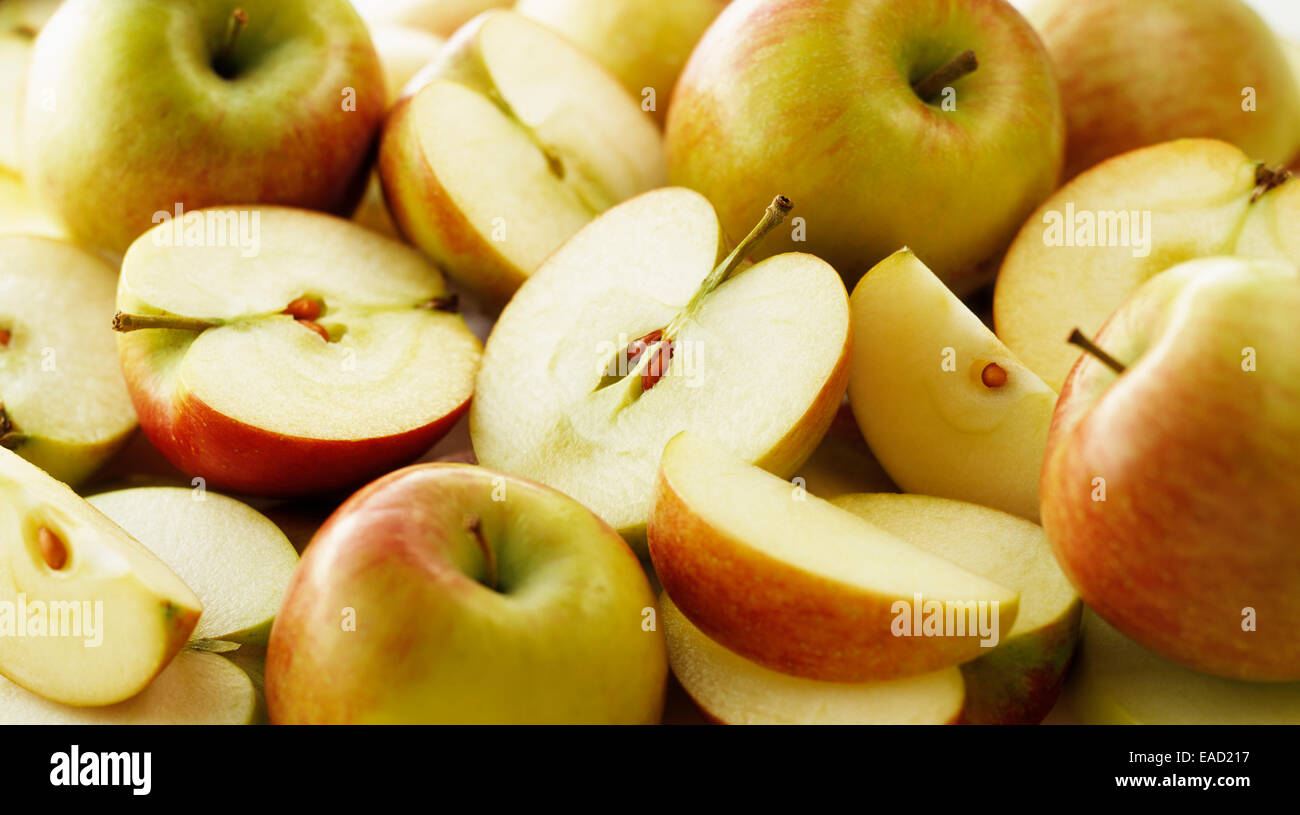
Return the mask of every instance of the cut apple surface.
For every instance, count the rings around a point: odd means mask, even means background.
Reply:
[[[980,320],[911,251],[903,249],[876,265],[856,286],[851,297],[854,342],[849,387],[850,404],[870,448],[894,481],[906,491],[964,500],[1000,509],[1036,521],[1039,513],[1038,480],[1056,393],[1014,356]]]
[[[726,245],[712,206],[698,193],[671,187],[639,196],[609,211],[568,241],[521,290],[502,313],[488,342],[469,420],[474,447],[481,463],[537,480],[573,496],[594,510],[636,546],[642,545],[658,461],[666,442],[683,429],[706,434],[743,459],[785,476],[793,473],[819,442],[841,401],[847,376],[848,304],[843,285],[833,268],[813,256],[793,253],[777,256],[728,277],[752,240],[717,267]],[[632,345],[661,332],[638,356]],[[653,365],[659,378],[643,376]],[[673,351],[664,365],[668,341]]]
[[[88,497],[89,503],[128,532],[173,569],[203,602],[204,612],[192,634],[194,638],[264,645],[299,557],[285,534],[268,518],[240,501],[212,492],[173,487],[146,487],[112,491]]]
[[[100,725],[249,724],[258,719],[259,705],[256,690],[248,675],[229,660],[215,654],[184,650],[140,693],[124,701],[99,707],[76,707],[50,701],[0,677],[0,722],[6,725],[19,724]]]
[[[841,406],[821,442],[790,480],[826,501],[843,494],[874,492],[897,492],[899,488],[891,479],[874,455],[864,439],[847,400]]]
[[[559,246],[596,215],[619,202],[662,184],[665,172],[659,133],[652,119],[603,67],[562,37],[539,24],[509,12],[491,12],[478,18],[450,39],[425,87],[397,104],[385,128],[378,160],[386,198],[402,234],[448,270],[449,275],[491,300],[501,303]]]
[[[1282,257],[1300,263],[1300,184],[1289,182],[1284,174],[1259,165],[1239,149],[1222,141],[1189,138],[1129,152],[1096,165],[1059,190],[1029,218],[1005,256],[994,293],[994,316],[998,336],[1015,355],[1058,391],[1081,351],[1066,341],[1075,327],[1091,338],[1131,292],[1152,276],[1183,261],[1211,255],[1235,254],[1259,257]]]
[[[104,315],[111,314],[117,272],[99,258],[69,244],[47,238],[13,235],[0,237],[0,443],[40,467],[57,479],[74,485],[84,480],[124,444],[136,425],[136,417],[116,357],[115,344]]]
[[[922,633],[910,624],[940,602],[942,615],[962,604],[985,610],[995,626],[982,641],[1003,640],[1017,618],[1018,592],[915,546],[740,459],[711,442],[685,432],[672,440],[664,451],[648,532],[649,548],[659,580],[681,610],[707,634],[737,653],[775,670],[812,679],[852,682],[913,676],[968,661],[986,651],[976,627]]]
[[[1194,671],[1158,656],[1133,642],[1089,610],[1083,614],[1083,629],[1075,665],[1063,701],[1079,723],[1094,724],[1300,724],[1300,683],[1246,682],[1222,678]]]
[[[951,667],[917,677],[869,683],[832,683],[800,678],[768,669],[733,652],[708,637],[685,616],[665,593],[659,599],[671,667],[679,682],[700,708],[716,722],[727,724],[955,724],[962,716],[965,688],[960,670]]]
[[[968,691],[963,722],[985,724],[1038,724],[1053,707],[1061,691],[1078,636],[1082,603],[1055,560],[1041,526],[1003,512],[970,503],[922,495],[880,493],[841,496],[832,502],[913,546],[1017,591],[1021,597],[1014,625],[996,647],[961,667]]]
[[[181,471],[207,479],[207,485],[258,494],[299,494],[347,487],[418,457],[449,430],[468,403],[480,354],[479,343],[452,308],[441,274],[414,250],[355,225],[321,214],[275,207],[239,211],[239,218],[259,218],[257,249],[236,245],[167,245],[173,226],[165,222],[137,241],[125,257],[118,292],[120,356],[142,425],[152,441]],[[186,214],[201,226],[208,212]]]
[[[143,689],[170,661],[193,631],[202,607],[198,598],[164,563],[61,483],[11,452],[0,450],[0,537],[4,550],[0,565],[0,675],[51,700],[74,705],[107,705],[126,699]]]

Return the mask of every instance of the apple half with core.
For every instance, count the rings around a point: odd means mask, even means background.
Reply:
[[[812,255],[788,253],[739,270],[746,256],[792,205],[779,196],[752,232],[730,254],[713,208],[701,195],[678,187],[643,194],[605,213],[567,242],[520,290],[501,315],[487,343],[470,416],[472,443],[481,463],[545,483],[580,500],[641,549],[659,458],[667,441],[683,429],[707,435],[744,459],[784,476],[792,474],[817,445],[842,400],[848,372],[849,323],[847,297],[841,280],[830,266]]]
[[[201,602],[175,573],[128,534],[62,484],[15,454],[0,448],[0,544],[5,550],[0,558],[0,674],[33,693],[69,705],[109,705],[135,695],[163,670],[186,642],[200,617]]]
[[[662,711],[668,665],[663,636],[654,624],[656,602],[639,561],[611,528],[571,498],[537,484],[472,465],[424,463],[395,472],[363,488],[340,507],[308,546],[271,632],[265,687],[271,719],[276,723],[656,723]]]
[[[664,173],[661,139],[653,121],[602,66],[554,31],[511,12],[487,12],[458,32],[447,44],[422,89],[396,105],[385,126],[378,164],[390,210],[401,232],[459,282],[496,304],[504,303],[518,287],[556,249],[597,214],[634,195],[662,185]]]
[[[826,682],[792,676],[766,668],[731,651],[702,633],[664,594],[659,598],[672,671],[689,696],[714,722],[725,724],[954,724],[961,720],[965,696],[963,678],[958,668],[947,668],[919,676],[887,681],[859,683]]]
[[[14,235],[0,237],[0,444],[39,466],[56,479],[76,486],[125,444],[136,426],[136,416],[117,360],[112,332],[103,315],[111,312],[118,273],[98,257],[61,241],[40,237]]]
[[[663,455],[648,532],[649,549],[659,581],[685,615],[707,635],[752,661],[793,676],[840,682],[858,682],[914,676],[969,661],[1004,639],[1017,617],[1018,592],[917,547],[750,464],[701,437],[683,432],[668,443]],[[923,615],[955,618],[957,608],[984,609],[992,625],[986,633],[971,627],[919,631]]]
[[[901,246],[911,246],[958,295],[992,280],[996,260],[1023,221],[1056,186],[1064,152],[1064,119],[1049,59],[1029,24],[1003,0],[741,0],[731,3],[700,40],[675,89],[665,133],[670,182],[698,190],[715,204],[726,232],[740,235],[770,190],[779,189],[801,204],[801,221],[767,245],[766,253],[805,250],[829,261],[851,285],[861,274]]]
[[[24,110],[24,173],[30,187],[79,242],[120,254],[163,213],[231,203],[299,206],[347,214],[359,199],[367,177],[369,156],[384,112],[384,76],[364,23],[346,0],[220,0],[216,2],[159,3],[154,0],[66,0],[37,38],[30,66]]]
[[[1263,681],[1300,681],[1300,545],[1300,353],[1300,275],[1294,265],[1274,260],[1225,257],[1200,259],[1176,266],[1145,283],[1108,321],[1093,343],[1078,333],[1073,340],[1090,351],[1071,371],[1055,413],[1042,475],[1042,522],[1060,565],[1091,609],[1137,643],[1192,669],[1235,679]]]
[[[358,484],[419,457],[450,429],[468,405],[481,347],[458,313],[438,270],[411,248],[331,215],[267,206],[254,210],[208,210],[189,213],[180,221],[161,224],[134,243],[124,259],[118,291],[118,344],[122,367],[143,428],[152,443],[181,471],[206,479],[207,486],[246,493],[283,496],[335,490]],[[252,226],[253,243],[191,243],[180,234],[232,220]]]
[[[1062,690],[1078,636],[1082,603],[1056,562],[1043,531],[1038,525],[994,509],[960,501],[915,494],[861,494],[841,496],[831,503],[858,516],[914,546],[1019,592],[1020,602],[1014,625],[996,647],[979,657],[960,666],[966,687],[966,701],[962,722],[973,724],[1037,724],[1053,709]]]
[[[970,501],[1038,521],[1038,481],[1056,393],[1022,363],[997,338],[911,251],[903,248],[872,268],[855,287],[850,299],[854,345],[848,391],[853,413],[873,453],[894,481],[905,491]]]

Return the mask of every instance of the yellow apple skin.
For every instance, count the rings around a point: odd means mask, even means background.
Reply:
[[[644,622],[658,617],[655,597],[636,557],[610,527],[570,498],[540,485],[471,465],[426,463],[392,473],[358,492],[334,513],[306,550],[272,629],[265,676],[270,717],[274,723],[656,723],[661,716],[667,673],[666,649],[662,633]],[[349,610],[355,613],[355,631],[342,624]],[[481,542],[470,530],[474,520],[481,524]]]
[[[1184,137],[1216,138],[1233,143],[1252,157],[1271,163],[1288,163],[1300,153],[1300,91],[1281,44],[1259,14],[1239,0],[1044,0],[1030,7],[1027,15],[1040,34],[1056,69],[1067,125],[1065,174],[1068,178],[1112,156],[1145,146]],[[1243,89],[1250,87],[1256,92],[1256,110],[1243,110]]]
[[[645,106],[644,89],[654,89],[655,105],[651,112],[662,125],[666,118],[673,88],[694,47],[709,25],[725,7],[729,0],[518,0],[515,11],[541,22],[558,31],[589,52],[618,78],[625,88]]]

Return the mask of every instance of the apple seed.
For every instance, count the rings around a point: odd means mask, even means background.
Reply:
[[[1008,382],[1008,375],[1006,370],[996,363],[990,362],[982,369],[981,376],[981,381],[986,387],[994,389],[1003,387]]]
[[[42,556],[46,564],[53,570],[61,570],[66,564],[68,555],[66,546],[58,535],[43,525],[38,531],[38,540]]]

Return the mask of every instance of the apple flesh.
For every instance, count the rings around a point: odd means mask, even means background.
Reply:
[[[675,90],[665,133],[670,182],[698,190],[715,204],[727,233],[741,235],[767,193],[778,189],[800,204],[802,223],[772,242],[766,252],[807,251],[826,259],[852,284],[861,274],[901,246],[911,246],[956,293],[964,294],[991,280],[996,266],[989,262],[1005,248],[1026,216],[1055,189],[1064,151],[1064,120],[1050,61],[1028,23],[1008,4],[955,0],[825,0],[770,0],[732,3],[709,28],[691,56]],[[969,50],[979,65],[972,73],[948,80],[923,82]]]
[[[510,12],[491,12],[477,18],[451,38],[422,89],[397,104],[386,123],[380,148],[379,168],[389,209],[403,235],[442,266],[458,282],[499,306],[564,242],[600,212],[643,191],[661,186],[664,175],[661,139],[653,121],[614,79],[592,58],[546,27]]]
[[[931,496],[904,494],[859,494],[835,498],[834,504],[914,546],[1020,593],[1019,611],[1009,634],[990,651],[960,666],[966,688],[966,702],[962,722],[973,724],[1038,724],[1051,711],[1060,695],[1078,637],[1082,603],[1054,559],[1043,530],[1035,524],[988,507]]]
[[[111,312],[118,272],[99,258],[64,242],[38,237],[13,235],[0,237],[0,445],[14,451],[61,481],[75,485],[83,481],[124,445],[136,426],[136,417],[115,355],[111,331],[103,316]]]
[[[1177,266],[1148,281],[1110,319],[1094,342],[1125,367],[1119,375],[1093,356],[1084,356],[1069,375],[1054,417],[1042,476],[1043,524],[1059,563],[1090,608],[1139,644],[1192,669],[1236,679],[1260,681],[1300,680],[1300,555],[1295,532],[1300,526],[1300,355],[1300,279],[1295,266],[1279,260],[1205,258]]]
[[[267,659],[266,691],[271,719],[277,723],[654,723],[661,716],[667,667],[663,636],[644,622],[655,614],[655,598],[636,558],[614,531],[577,502],[546,487],[470,465],[424,464],[397,471],[364,488],[341,506],[308,546],[273,628]]]
[[[1017,592],[909,544],[853,514],[795,489],[792,485],[749,464],[704,439],[684,433],[671,440],[664,451],[648,531],[649,549],[659,581],[683,613],[711,638],[747,658],[772,669],[804,678],[841,682],[858,682],[914,676],[969,661],[984,651],[978,630],[946,631],[940,636],[904,636],[896,631],[899,603],[911,608],[919,594],[926,602],[983,604],[997,611],[995,636],[1002,640],[1015,622],[1019,601]]]
[[[663,594],[659,600],[673,673],[693,700],[717,724],[956,724],[961,718],[965,693],[961,674],[956,668],[948,668],[924,675],[888,681],[860,683],[823,682],[779,673],[734,653],[704,634]]]
[[[155,222],[155,213],[233,203],[290,205],[347,213],[356,205],[364,186],[372,144],[383,115],[384,77],[364,24],[346,0],[240,0],[246,23],[230,45],[233,3],[161,4],[148,0],[66,0],[42,31],[31,58],[24,109],[24,173],[29,185],[78,242],[120,254]]]
[[[821,442],[791,479],[792,483],[801,486],[819,498],[831,500],[840,495],[869,492],[896,492],[900,490],[882,467],[863,438],[849,405],[846,401],[841,405]]]
[[[418,29],[443,38],[449,37],[459,28],[482,12],[511,5],[512,0],[352,0],[362,16],[372,28],[394,25]]]
[[[1041,36],[1056,69],[1067,124],[1066,177],[1070,177],[1110,157],[1142,147],[1183,137],[1206,137],[1230,142],[1254,158],[1285,165],[1300,153],[1300,91],[1281,44],[1261,17],[1241,0],[1089,0],[1045,0],[1032,6],[1027,15]],[[1255,108],[1246,107],[1248,87],[1255,101]]]
[[[784,476],[792,474],[816,447],[842,400],[847,377],[849,333],[847,296],[840,278],[830,266],[810,255],[788,253],[736,271],[756,241],[749,239],[721,263],[727,245],[711,205],[695,192],[673,187],[641,195],[603,214],[568,242],[523,286],[503,312],[487,343],[469,419],[474,449],[483,464],[539,481],[583,501],[642,552],[656,472],[665,443],[683,429],[706,434],[744,459]],[[670,327],[673,352],[665,365],[662,336],[637,356],[630,346]],[[653,364],[660,377],[644,377]],[[764,215],[763,230],[777,223]]]
[[[138,693],[165,668],[193,631],[203,606],[193,592],[159,559],[61,483],[13,453],[0,448],[0,540],[5,550],[0,566],[0,674],[20,686],[47,699],[69,705],[109,705]]]
[[[122,366],[141,424],[153,444],[184,473],[205,478],[208,487],[262,495],[296,495],[345,489],[417,458],[447,432],[467,407],[480,354],[479,343],[450,305],[442,275],[414,250],[353,224],[323,214],[273,207],[237,211],[242,219],[259,218],[257,251],[238,245],[167,245],[174,226],[166,222],[140,238],[124,258],[117,300],[124,328],[142,325],[117,337]],[[205,211],[185,216],[202,227]]]

